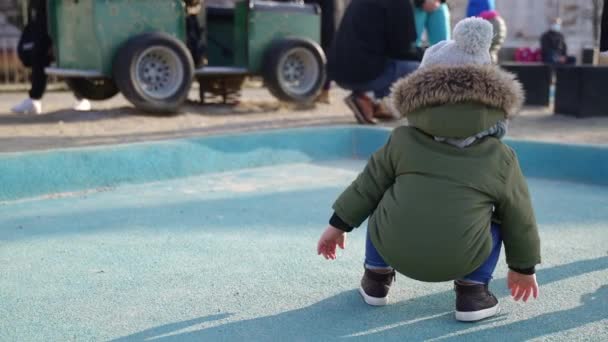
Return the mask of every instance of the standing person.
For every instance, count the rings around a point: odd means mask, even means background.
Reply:
[[[382,104],[381,100],[389,94],[391,85],[397,80],[415,70],[419,63],[420,54],[415,46],[416,32],[412,5],[409,0],[353,0],[347,8],[341,22],[328,56],[328,76],[342,87],[353,92],[344,100],[354,114],[359,123],[368,124],[376,124],[376,118],[386,118],[393,116]]]
[[[482,12],[479,16],[484,19],[489,21],[492,24],[493,28],[494,35],[490,49],[490,53],[493,63],[498,64],[498,54],[506,38],[507,34],[507,28],[506,24],[504,20],[496,10],[492,10]]]
[[[18,104],[11,109],[13,113],[22,114],[41,114],[43,113],[41,100],[46,89],[48,77],[45,72],[45,68],[50,65],[52,58],[52,43],[48,33],[47,20],[47,0],[31,0],[28,7],[28,25],[31,25],[32,42],[26,47],[31,50],[31,87],[29,91],[29,97]],[[90,101],[84,99],[78,99],[73,109],[83,111],[87,111],[91,109]]]
[[[535,267],[540,261],[540,241],[529,192],[516,155],[501,139],[506,134],[506,120],[520,110],[523,102],[523,90],[514,77],[491,63],[489,52],[492,36],[492,26],[481,18],[468,18],[457,24],[454,30],[454,41],[441,42],[427,49],[419,70],[396,83],[393,93],[394,104],[401,114],[408,117],[409,127],[396,127],[385,145],[372,155],[363,171],[335,201],[329,226],[319,240],[316,251],[327,259],[336,259],[336,246],[345,247],[346,234],[369,218],[365,251],[364,273],[359,291],[364,301],[370,305],[380,306],[388,304],[388,293],[396,271],[414,279],[429,282],[453,281],[456,294],[455,319],[462,321],[476,321],[496,315],[499,310],[498,300],[488,289],[504,242],[508,270],[507,283],[515,300],[538,296]]]
[[[415,0],[415,17],[417,36],[416,46],[421,46],[423,33],[426,31],[429,47],[443,40],[450,40],[450,12],[445,0]]]
[[[466,16],[468,17],[472,17],[479,16],[482,12],[490,10],[495,10],[495,0],[469,0],[467,8]]]
[[[305,3],[318,5],[321,9],[321,45],[326,55],[331,47],[332,42],[334,37],[336,28],[335,21],[335,0],[305,0]],[[317,98],[317,102],[329,104],[331,101],[330,96],[330,92],[331,79],[328,77],[322,91]]]
[[[567,46],[564,35],[561,31],[561,18],[554,18],[550,27],[540,38],[542,61],[548,64],[575,64],[576,58],[567,54]]]

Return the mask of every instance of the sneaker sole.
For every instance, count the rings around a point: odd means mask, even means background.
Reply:
[[[367,295],[361,286],[359,289],[359,293],[360,293],[363,299],[368,305],[375,306],[384,306],[388,304],[389,302],[388,296],[382,298],[374,297]]]
[[[464,322],[472,322],[477,321],[494,316],[500,312],[500,308],[498,304],[495,306],[490,308],[472,312],[462,312],[456,311],[455,316],[456,320]]]
[[[356,104],[354,103],[354,99],[350,96],[344,99],[345,103],[353,113],[358,123],[363,124],[372,124],[370,125],[376,124],[376,122],[368,120],[360,111]]]

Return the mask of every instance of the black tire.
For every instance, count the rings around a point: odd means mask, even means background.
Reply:
[[[194,72],[194,67],[191,55],[184,43],[165,33],[156,32],[146,33],[132,38],[122,45],[114,59],[113,68],[113,77],[122,94],[136,107],[147,112],[162,113],[174,113],[186,99],[192,83]]]
[[[297,38],[289,38],[276,41],[271,45],[265,55],[263,63],[263,77],[266,86],[273,95],[282,101],[302,103],[309,103],[314,101],[322,89],[326,79],[326,57],[320,46],[312,40]]]
[[[108,78],[97,79],[79,78],[67,78],[65,81],[69,88],[72,90],[76,97],[90,100],[99,101],[109,99],[116,95],[119,91],[119,90],[113,80]]]

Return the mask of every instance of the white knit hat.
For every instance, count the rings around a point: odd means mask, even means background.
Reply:
[[[487,21],[480,18],[473,17],[464,19],[457,23],[453,31],[453,40],[442,41],[427,49],[423,57],[420,68],[435,65],[456,65],[475,64],[480,65],[492,63],[489,51],[493,37],[493,26]]]

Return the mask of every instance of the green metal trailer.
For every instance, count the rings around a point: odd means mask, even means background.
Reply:
[[[249,75],[262,76],[267,87],[276,97],[283,101],[310,102],[318,95],[325,81],[325,56],[320,46],[320,11],[317,7],[295,3],[246,0],[237,1],[234,8],[205,8],[199,17],[204,32],[205,62],[197,66],[186,44],[186,11],[182,0],[49,0],[49,30],[54,43],[55,64],[47,69],[47,73],[64,77],[77,96],[94,100],[108,99],[120,92],[139,109],[154,112],[175,112],[187,97],[193,80],[197,77],[203,88],[223,80],[240,80]]]

